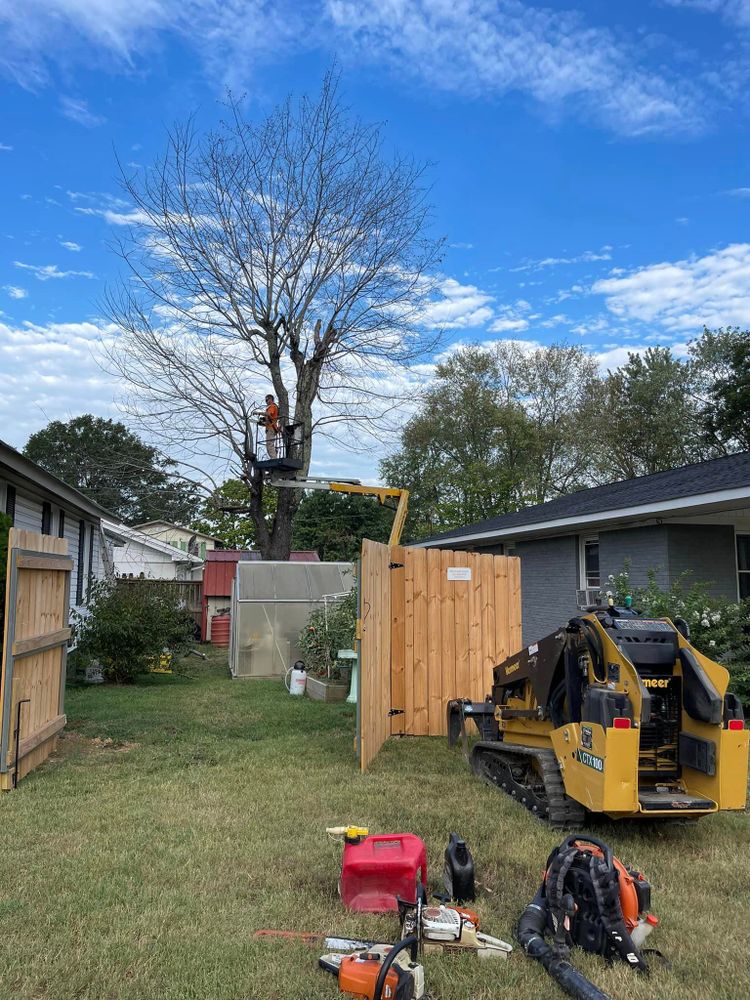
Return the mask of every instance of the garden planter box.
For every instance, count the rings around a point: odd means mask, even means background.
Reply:
[[[306,685],[306,692],[311,699],[328,702],[337,701],[342,701],[347,697],[349,688],[347,684],[337,681],[328,680],[323,678],[319,678],[308,675]]]

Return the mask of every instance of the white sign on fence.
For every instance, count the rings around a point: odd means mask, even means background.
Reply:
[[[451,581],[470,581],[472,578],[472,569],[469,567],[447,567],[447,579]]]

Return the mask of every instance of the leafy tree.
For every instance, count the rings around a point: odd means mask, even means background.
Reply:
[[[99,581],[92,584],[89,594],[87,615],[76,614],[75,627],[78,639],[77,651],[80,657],[99,660],[105,678],[119,684],[135,682],[138,676],[149,671],[152,663],[166,649],[174,653],[184,651],[193,639],[195,623],[189,611],[182,607],[171,589],[154,581]]]
[[[578,415],[596,372],[595,362],[578,348],[555,345],[528,352],[512,342],[502,342],[492,349],[470,347],[461,349],[437,367],[435,380],[424,394],[419,409],[403,430],[400,449],[381,463],[381,474],[386,483],[410,489],[409,539],[512,511],[550,498],[583,482],[586,473],[588,433]]]
[[[733,328],[713,330],[705,329],[701,337],[690,345],[690,352],[702,404],[702,421],[708,440],[723,451],[750,450],[750,331]]]
[[[630,353],[626,364],[617,370],[609,371],[602,384],[597,403],[598,417],[596,457],[599,481],[606,482],[651,474],[698,461],[711,455],[703,440],[700,410],[696,398],[694,373],[691,366],[675,358],[669,348],[648,348],[643,355]]]
[[[293,529],[293,548],[305,550],[316,550],[322,561],[355,561],[358,557],[363,537],[384,543],[388,540],[394,515],[392,510],[380,505],[377,498],[316,491],[309,491],[304,494],[296,514]]]
[[[300,426],[302,474],[309,472],[314,426],[339,424],[342,433],[375,418],[378,378],[422,356],[428,346],[420,330],[442,244],[429,236],[429,209],[421,165],[385,152],[381,127],[356,120],[341,103],[335,74],[328,73],[317,97],[285,102],[263,120],[248,119],[242,103],[231,99],[219,129],[199,138],[191,122],[171,131],[166,154],[150,169],[122,179],[144,223],[127,231],[120,249],[130,273],[108,300],[108,313],[121,330],[110,359],[128,385],[140,413],[163,439],[194,450],[196,464],[205,456],[230,459],[235,477],[248,482],[257,543],[266,558],[285,559],[290,551],[293,518],[301,498],[295,490],[280,490],[272,523],[267,524],[263,475],[254,465],[254,410],[269,390],[277,397],[281,422]]]
[[[197,507],[197,498],[192,488],[175,474],[176,464],[145,443],[122,423],[86,414],[65,422],[54,421],[30,437],[24,449],[24,454],[45,469],[82,493],[121,520],[131,524],[160,519],[184,522]]]
[[[250,492],[247,483],[236,479],[229,479],[211,494],[203,505],[198,518],[193,521],[192,528],[211,535],[221,541],[227,549],[251,549],[255,547],[257,538],[254,523],[249,515]],[[272,521],[275,509],[277,490],[266,490],[263,495],[267,522]]]

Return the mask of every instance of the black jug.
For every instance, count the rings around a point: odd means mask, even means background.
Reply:
[[[451,833],[448,845],[445,852],[444,885],[451,899],[459,903],[475,900],[474,865],[473,858],[464,840],[455,833]]]

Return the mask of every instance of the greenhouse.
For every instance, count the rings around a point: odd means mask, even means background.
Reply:
[[[271,561],[238,562],[232,593],[229,662],[233,677],[242,678],[283,676],[291,665],[302,656],[298,643],[299,635],[313,610],[339,601],[349,593],[355,584],[354,566],[350,563],[302,563]]]

